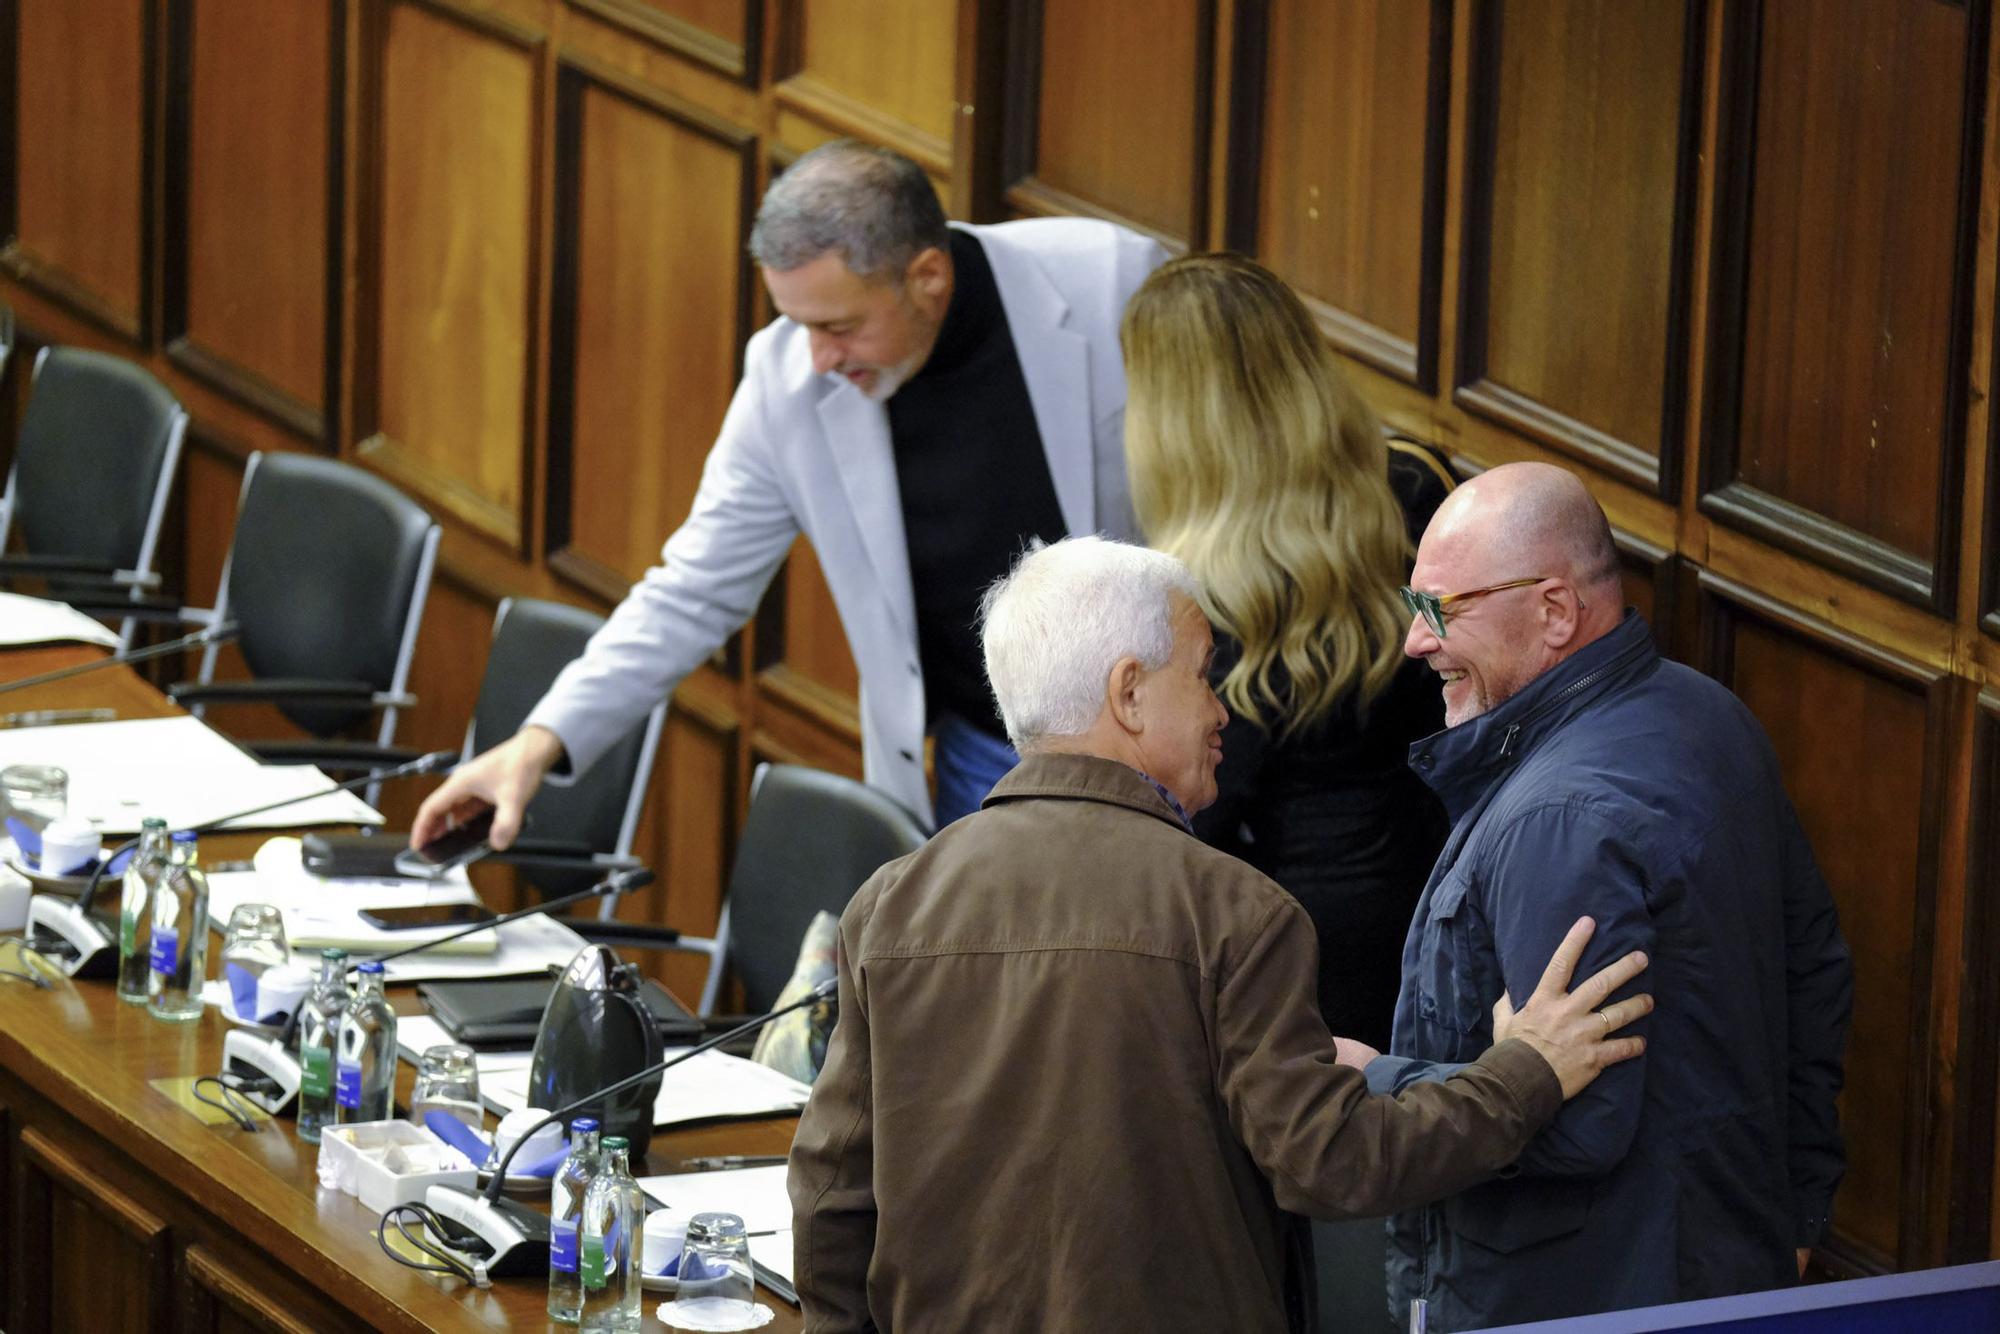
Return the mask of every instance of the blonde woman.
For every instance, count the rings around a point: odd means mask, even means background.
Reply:
[[[1249,861],[1295,895],[1314,919],[1320,939],[1322,1012],[1334,1033],[1386,1046],[1409,918],[1448,829],[1440,802],[1407,767],[1408,744],[1443,727],[1440,689],[1423,667],[1400,653],[1407,622],[1398,594],[1419,535],[1453,482],[1444,460],[1419,446],[1385,440],[1379,422],[1342,375],[1307,311],[1282,280],[1243,256],[1220,254],[1185,257],[1154,271],[1129,304],[1121,332],[1127,371],[1126,454],[1137,517],[1149,543],[1182,559],[1198,577],[1218,644],[1213,681],[1232,716],[1225,733],[1219,799],[1194,822],[1200,837]]]

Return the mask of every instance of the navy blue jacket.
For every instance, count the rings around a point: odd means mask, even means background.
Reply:
[[[1526,1002],[1558,943],[1579,915],[1598,921],[1577,981],[1634,948],[1648,952],[1652,967],[1624,992],[1651,991],[1657,1011],[1630,1030],[1648,1037],[1646,1056],[1610,1068],[1566,1108],[1501,1178],[1391,1222],[1390,1305],[1400,1323],[1411,1298],[1427,1297],[1436,1327],[1469,1329],[1776,1287],[1796,1281],[1794,1250],[1820,1240],[1845,1160],[1835,1107],[1852,992],[1851,965],[1832,902],[1784,790],[1775,756],[1758,722],[1724,686],[1658,655],[1644,619],[1629,610],[1620,625],[1487,714],[1413,745],[1410,763],[1441,797],[1454,827],[1411,922],[1390,1052],[1368,1067],[1377,1092],[1447,1075],[1491,1043],[1491,1008],[1504,987],[1516,1007]]]

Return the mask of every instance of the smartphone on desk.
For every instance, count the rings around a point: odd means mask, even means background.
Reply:
[[[482,904],[460,902],[363,909],[358,914],[362,921],[380,930],[393,931],[429,928],[452,928],[465,927],[493,920],[497,914]]]
[[[488,840],[495,812],[489,807],[419,848],[399,853],[395,860],[396,869],[402,875],[420,878],[438,878],[458,867],[466,865],[493,852]]]

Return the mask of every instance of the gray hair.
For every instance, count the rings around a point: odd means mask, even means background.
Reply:
[[[890,150],[843,139],[830,142],[800,157],[767,189],[751,233],[749,249],[757,264],[782,273],[832,253],[838,253],[852,272],[865,279],[900,278],[912,260],[926,248],[949,248],[949,233],[942,207],[927,175],[915,162]]]
[[[1103,708],[1107,678],[1117,660],[1132,655],[1149,671],[1164,666],[1173,652],[1172,593],[1197,598],[1198,582],[1178,558],[1093,535],[1033,546],[983,596],[980,611],[985,668],[1009,737],[1018,751],[1048,738],[1080,735],[1089,729]]]

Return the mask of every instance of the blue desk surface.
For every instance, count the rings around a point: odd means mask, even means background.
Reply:
[[[1670,1331],[1702,1331],[1706,1334],[1824,1334],[1905,1334],[1909,1331],[2000,1331],[2000,1261],[1923,1271],[1505,1327],[1504,1334],[1659,1334]]]

